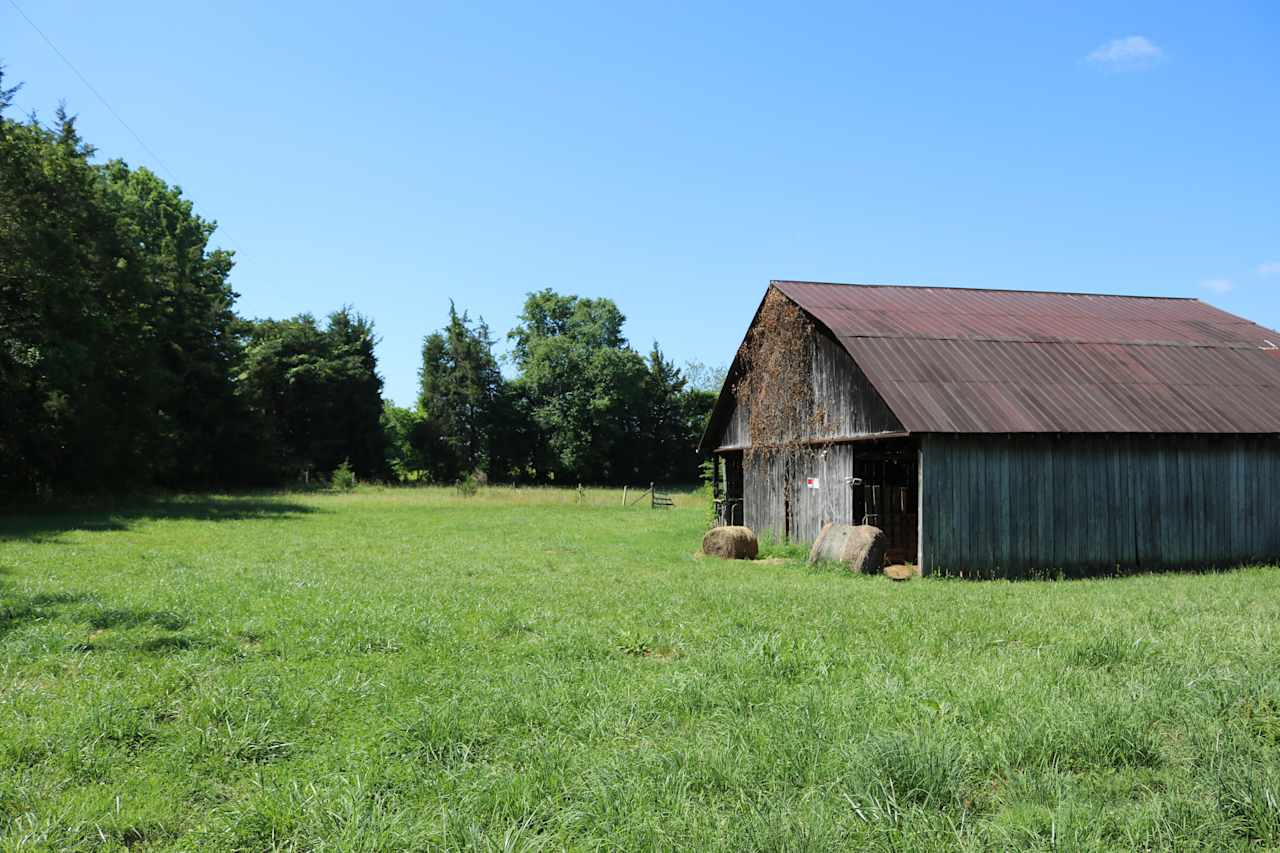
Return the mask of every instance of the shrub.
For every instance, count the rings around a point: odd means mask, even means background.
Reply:
[[[357,484],[357,478],[349,463],[349,459],[345,459],[332,473],[331,478],[331,487],[336,490],[343,491],[349,491],[354,489]]]
[[[457,481],[455,485],[457,492],[460,496],[467,497],[474,496],[478,492],[480,484],[475,475],[470,473]]]

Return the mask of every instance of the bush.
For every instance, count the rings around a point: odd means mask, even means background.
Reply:
[[[467,474],[466,476],[458,480],[455,485],[457,492],[460,496],[467,497],[474,496],[478,492],[480,484],[477,478],[472,474]]]
[[[333,489],[341,491],[349,491],[354,489],[357,484],[357,478],[349,463],[349,459],[345,459],[333,472],[331,476],[331,485]]]

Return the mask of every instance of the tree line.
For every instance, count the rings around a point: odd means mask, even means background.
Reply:
[[[530,294],[509,336],[511,377],[504,376],[489,326],[450,306],[446,326],[424,338],[417,405],[402,408],[384,400],[372,321],[347,306],[320,320],[308,313],[280,320],[241,317],[230,281],[234,253],[209,245],[216,224],[197,215],[190,200],[151,171],[113,159],[101,164],[62,106],[50,123],[9,117],[17,87],[7,87],[0,67],[0,496],[11,500],[155,487],[194,489],[277,486],[322,479],[344,463],[362,479],[449,482],[472,477],[494,481],[608,483],[695,480],[699,461],[694,448],[713,400],[714,372],[678,370],[655,344],[646,358],[630,346],[623,334],[624,317],[614,302],[541,291]]]
[[[494,352],[496,342],[484,320],[474,321],[451,305],[447,326],[424,339],[418,401],[413,409],[387,405],[384,424],[388,440],[388,467],[401,478],[450,482],[474,474],[509,482],[628,483],[697,481],[699,461],[696,446],[716,395],[710,388],[721,376],[696,364],[684,372],[665,357],[656,342],[646,357],[631,347],[622,333],[624,318],[614,301],[565,295],[546,289],[528,295],[516,326],[508,335],[516,377],[505,380]]]

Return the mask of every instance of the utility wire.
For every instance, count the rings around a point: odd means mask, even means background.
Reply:
[[[102,104],[110,114],[135,140],[142,149],[149,155],[172,184],[176,186],[179,182],[173,172],[162,159],[119,114],[101,93],[24,11],[15,0],[7,0],[11,6],[44,41],[49,47]],[[216,228],[224,237],[228,237],[225,227],[216,222]]]
[[[177,180],[162,158],[144,142],[140,136],[116,111],[99,91],[22,9],[15,0],[8,0],[9,3],[62,61],[102,104],[121,126],[125,128],[147,154],[149,154],[165,173],[171,182],[177,184]]]

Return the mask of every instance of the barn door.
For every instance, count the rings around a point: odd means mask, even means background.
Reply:
[[[717,458],[717,475],[723,472],[722,491],[717,497],[716,502],[718,524],[741,525],[745,524],[744,513],[744,468],[742,451],[734,451]]]
[[[917,505],[918,491],[918,459],[895,453],[856,458],[853,468],[851,511],[853,524],[868,524],[882,529],[888,541],[889,558],[895,562],[914,562],[917,557],[918,529]]]
[[[878,466],[870,462],[859,460],[854,463],[854,474],[851,484],[851,513],[850,524],[881,527],[881,473]]]

